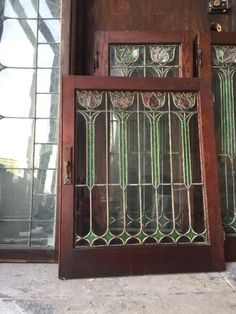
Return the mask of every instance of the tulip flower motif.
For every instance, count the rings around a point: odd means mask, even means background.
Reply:
[[[150,52],[152,61],[159,64],[165,64],[168,62],[169,62],[173,61],[175,54],[175,50],[176,46],[163,46],[157,45],[159,46],[150,46]]]
[[[122,92],[114,91],[116,92],[112,92],[108,93],[110,94],[111,101],[114,108],[123,110],[126,109],[132,105],[134,100],[134,93],[128,92]]]
[[[215,49],[215,55],[214,62],[216,65],[221,64],[229,64],[236,63],[236,47],[234,46],[216,46]]]
[[[143,92],[145,93],[141,93],[142,100],[145,107],[151,110],[156,110],[162,107],[165,103],[165,93],[157,92]]]
[[[196,93],[172,93],[174,104],[176,107],[182,110],[188,110],[194,107],[194,106],[196,102]]]
[[[122,46],[117,46],[115,49],[115,53],[116,59],[119,63],[124,65],[128,65],[137,61],[139,57],[139,52],[140,48],[136,46],[124,45],[120,45]]]
[[[87,109],[92,110],[96,108],[101,104],[103,96],[103,92],[91,91],[78,91],[77,94],[79,104],[83,107]]]

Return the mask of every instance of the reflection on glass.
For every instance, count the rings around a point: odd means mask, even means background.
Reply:
[[[39,0],[39,13],[42,18],[59,18],[60,16],[60,1],[62,0]]]
[[[24,18],[36,18],[37,16],[37,10],[36,12],[37,4],[38,0],[30,0],[32,1],[26,0],[22,0],[19,2],[12,0],[5,0],[4,15],[8,17],[12,17],[17,18],[15,17]]]
[[[38,38],[39,43],[59,43],[60,41],[60,21],[58,20],[40,20],[39,23],[39,40]]]
[[[35,146],[35,151],[34,156],[35,154],[34,164],[34,168],[38,168],[42,169],[49,168],[56,168],[57,164],[57,149],[58,151],[57,145],[37,144]]]
[[[53,170],[38,169],[34,171],[34,194],[56,194],[56,172],[57,171]]]
[[[55,223],[50,221],[41,221],[37,222],[33,222],[31,226],[31,246],[38,246],[43,247],[54,246],[54,242],[55,240],[54,235]]]
[[[35,220],[53,220],[55,217],[55,211],[56,197],[51,195],[34,195],[33,198],[33,203],[32,218]]]
[[[4,23],[3,31],[1,39],[0,52],[0,61],[2,65],[10,67],[31,67],[35,66],[35,61],[34,57],[36,42],[37,21],[32,21],[30,20],[26,21],[28,30],[26,33],[22,28],[20,28],[17,20],[5,20]]]
[[[30,119],[2,119],[0,122],[0,164],[5,168],[31,168],[33,159],[33,143],[32,136],[34,125],[34,121]]]
[[[60,11],[61,0],[4,0],[1,5],[4,16],[1,24],[0,53],[0,84],[1,88],[0,101],[0,219],[9,220],[0,231],[0,244],[19,244],[25,246],[54,246],[54,223],[56,183],[57,147],[57,125],[58,111],[59,71]],[[14,219],[28,220],[26,229],[16,226]],[[41,219],[46,224],[36,222]],[[32,230],[29,230],[29,223],[32,224]],[[50,223],[46,222],[49,218]]]
[[[58,120],[56,119],[37,119],[36,122],[35,141],[37,143],[57,143],[58,122]]]
[[[31,205],[32,175],[32,171],[29,170],[11,169],[0,168],[0,219],[29,219],[30,215]]]
[[[30,231],[29,222],[19,221],[21,222],[15,222],[0,221],[0,245],[6,245],[10,246],[14,245],[14,246],[18,245],[20,246],[24,245],[29,245],[30,233]]]
[[[0,99],[0,114],[7,117],[33,117],[34,113],[34,97],[35,89],[33,84],[35,76],[35,71],[31,69],[5,69],[0,72],[0,84],[1,88]]]

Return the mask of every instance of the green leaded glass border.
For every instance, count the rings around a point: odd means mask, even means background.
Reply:
[[[218,161],[220,179],[221,205],[221,209],[224,229],[227,234],[236,234],[236,228],[236,158],[236,108],[235,104],[236,82],[235,76],[236,68],[236,46],[230,45],[213,45],[212,48],[213,72],[213,90],[215,97],[215,121],[217,137]]]
[[[104,91],[81,90],[77,92],[76,123],[77,128],[76,143],[77,150],[76,155],[75,213],[76,247],[84,246],[140,244],[208,242],[203,197],[203,185],[201,177],[198,131],[198,95],[194,92],[154,92]]]

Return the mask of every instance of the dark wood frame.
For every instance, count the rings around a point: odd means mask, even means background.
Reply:
[[[198,61],[197,68],[198,76],[202,79],[207,79],[212,87],[212,66],[211,59],[212,61],[211,45],[236,45],[236,33],[224,32],[203,32],[198,35],[197,41],[197,46],[199,58],[199,63]],[[224,244],[226,262],[236,261],[236,237],[226,235],[225,238],[225,246]]]
[[[74,249],[74,194],[73,175],[71,183],[61,184],[62,200],[61,204],[59,274],[60,278],[66,278],[130,275],[173,272],[216,271],[221,271],[225,268],[223,248],[223,239],[219,206],[219,198],[214,196],[219,194],[218,185],[214,127],[210,86],[206,80],[192,79],[126,78],[75,76],[63,77],[63,88],[62,95],[63,99],[62,122],[62,147],[64,152],[70,148],[74,151],[75,139],[75,91],[79,89],[105,90],[141,90],[184,91],[200,91],[200,122],[199,126],[200,136],[200,147],[203,179],[205,183],[205,204],[210,244],[178,244],[169,245],[161,244],[157,245],[137,246],[82,248]],[[71,161],[73,174],[74,161],[73,156]],[[61,183],[63,178],[63,164],[61,170]]]
[[[117,31],[112,32],[104,31],[95,32],[94,64],[95,75],[108,76],[109,72],[108,65],[109,67],[109,45],[114,44],[182,44],[182,65],[183,77],[192,77],[193,69],[193,62],[192,43],[188,32],[152,32],[148,31],[144,32],[126,31],[127,32]]]

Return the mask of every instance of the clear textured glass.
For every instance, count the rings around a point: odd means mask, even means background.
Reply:
[[[1,88],[0,99],[0,115],[8,117],[33,117],[35,108],[35,98],[34,94],[35,90],[35,71],[31,69],[5,69],[0,72],[0,84]]]
[[[8,17],[19,18],[36,18],[37,16],[37,4],[38,0],[30,0],[32,1],[26,0],[17,1],[11,0],[5,0],[4,15]]]
[[[56,194],[57,180],[56,174],[56,170],[37,169],[37,170],[34,171],[34,194]]]
[[[31,67],[35,66],[36,61],[35,57],[36,36],[37,32],[37,21],[27,20],[15,20],[9,19],[4,21],[3,25],[3,31],[2,36],[0,42],[0,63],[5,66],[10,67]],[[19,22],[20,24],[21,27],[19,27]]]
[[[59,91],[59,73],[58,69],[38,69],[37,74],[37,92],[40,93],[58,93]]]
[[[59,18],[60,16],[60,4],[61,0],[39,0],[39,13],[42,18]]]
[[[34,128],[34,121],[31,119],[2,119],[0,122],[0,164],[5,168],[31,168],[33,160],[33,150]]]
[[[10,169],[0,168],[0,188],[1,192],[0,197],[0,219],[8,219],[6,220],[15,219],[25,219],[25,220],[30,218],[31,204],[32,195],[31,197],[32,187],[32,171],[28,170],[18,169]]]
[[[27,246],[29,245],[30,235],[30,226],[29,222],[21,221],[18,222],[14,221],[9,222],[7,221],[0,221],[0,245],[15,246]]]
[[[59,67],[59,44],[54,44],[48,45],[50,44],[39,44],[38,47],[38,67]]]
[[[47,168],[51,169],[55,169],[57,166],[57,157],[58,149],[57,145],[37,144],[35,146],[34,158],[34,168],[47,169]]]
[[[35,141],[37,143],[51,143],[55,144],[57,143],[58,133],[58,120],[56,119],[37,119],[36,122]]]
[[[55,234],[54,236],[55,228],[55,223],[50,221],[37,221],[39,222],[33,221],[31,227],[31,246],[48,247],[53,247],[55,244]]]
[[[57,181],[56,177],[57,157],[58,126],[59,74],[60,12],[61,0],[3,0],[3,10],[0,46],[0,84],[1,88],[0,101],[0,245],[13,245],[45,247],[54,247],[55,237],[55,206]]]
[[[60,20],[54,19],[52,20],[40,20],[39,23],[39,32],[38,39],[39,43],[59,43],[60,41]]]
[[[58,94],[37,94],[36,103],[36,117],[39,118],[58,118],[58,104],[59,98]]]

